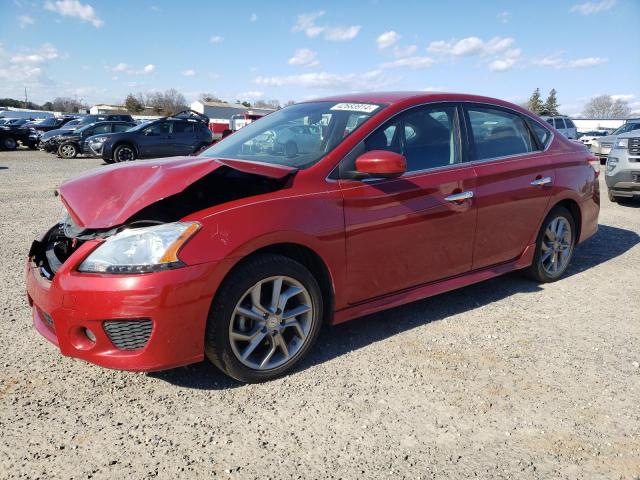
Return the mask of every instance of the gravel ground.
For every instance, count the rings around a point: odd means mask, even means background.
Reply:
[[[62,215],[62,207],[52,191],[63,180],[101,163],[94,159],[61,160],[37,151],[0,152],[0,225],[2,229],[0,280],[0,478],[360,478],[467,478],[640,479],[640,203],[612,204],[603,195],[599,234],[578,248],[566,279],[542,287],[513,274],[325,330],[311,355],[288,377],[261,385],[240,385],[228,379],[207,363],[151,374],[111,371],[62,356],[33,329],[23,285],[23,260],[33,238]]]

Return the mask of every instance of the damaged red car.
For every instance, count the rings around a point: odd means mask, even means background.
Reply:
[[[358,94],[315,100],[291,106],[257,120],[195,157],[139,161],[99,168],[64,183],[58,190],[68,215],[32,244],[26,267],[27,290],[36,329],[66,355],[111,368],[142,371],[167,369],[203,360],[205,356],[228,375],[244,382],[266,381],[288,371],[311,349],[323,323],[334,324],[521,269],[540,283],[559,279],[568,267],[575,247],[596,232],[599,209],[598,162],[582,145],[567,140],[541,119],[513,104],[481,96],[421,93]]]

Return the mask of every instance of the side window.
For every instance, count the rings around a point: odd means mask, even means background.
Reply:
[[[131,128],[131,126],[127,124],[115,124],[113,127],[113,131],[117,133],[126,131],[127,130],[130,128]]]
[[[570,119],[566,118],[565,119],[566,127],[569,128],[576,128],[575,124]]]
[[[179,122],[173,122],[173,133],[193,133],[194,129],[193,128],[193,123],[185,122],[177,121]]]
[[[473,144],[475,148],[476,159],[481,160],[533,152],[536,148],[534,140],[522,117],[517,114],[490,108],[475,107],[467,109],[473,136]]]
[[[556,129],[564,129],[566,128],[564,122],[562,118],[555,118],[554,121],[554,125]]]
[[[161,135],[165,135],[171,133],[171,127],[169,122],[159,122],[155,123],[144,129],[144,134]]]
[[[530,125],[538,138],[541,144],[546,148],[551,140],[551,132],[546,128],[534,121],[530,121]]]
[[[552,126],[554,126],[553,119],[551,118],[549,118],[545,121]]]
[[[376,150],[388,150],[403,154],[406,159],[408,172],[440,167],[461,162],[458,146],[458,137],[456,123],[456,109],[453,105],[445,107],[420,107],[400,114],[371,134],[365,141],[365,151]]]
[[[93,130],[92,135],[108,133],[112,132],[111,131],[111,125],[109,124],[103,124],[105,125],[100,125],[96,126]]]

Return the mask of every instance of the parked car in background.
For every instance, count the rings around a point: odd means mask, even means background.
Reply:
[[[604,164],[614,144],[616,139],[619,135],[640,129],[640,119],[636,119],[632,120],[627,120],[626,123],[615,130],[609,135],[603,136],[593,140],[591,143],[590,149],[593,154],[600,158],[602,164]]]
[[[245,382],[265,381],[288,372],[312,347],[323,324],[342,322],[521,269],[538,282],[554,282],[565,273],[577,245],[598,231],[599,200],[597,159],[582,146],[556,133],[544,121],[517,105],[487,97],[420,92],[345,95],[295,104],[251,123],[197,156],[135,162],[92,171],[64,183],[58,190],[69,215],[32,243],[26,264],[27,293],[36,329],[67,355],[112,368],[144,371],[165,369],[200,361],[206,356],[228,375]],[[294,125],[323,129],[322,141],[291,156],[245,147],[264,135]],[[170,118],[146,126],[153,132],[173,132]]]
[[[605,179],[608,190],[608,196],[611,201],[616,202],[623,198],[627,198],[640,197],[640,128],[629,132],[618,135],[609,154],[606,162]]]
[[[61,128],[66,124],[75,119],[75,117],[48,117],[48,118],[40,120],[33,121],[28,123],[29,127],[38,132],[42,133]]]
[[[191,111],[184,111],[170,117],[166,117],[139,125],[125,132],[112,135],[105,140],[102,149],[102,158],[108,163],[130,161],[142,158],[166,157],[191,154],[210,144],[213,140],[212,133],[208,127],[209,119],[204,115]]]
[[[23,124],[27,122],[8,122],[0,125],[0,148],[6,150],[14,150],[21,144],[33,149],[36,148],[37,140],[30,129]]]
[[[542,116],[543,119],[561,133],[568,139],[577,140],[578,138],[578,134],[576,126],[570,118],[565,116]]]
[[[585,146],[589,147],[594,140],[600,137],[605,136],[609,133],[604,130],[594,130],[590,131],[579,133],[578,140],[584,144]]]
[[[45,151],[57,153],[61,158],[74,158],[79,154],[87,153],[92,154],[87,149],[87,145],[85,145],[85,140],[96,135],[107,135],[126,131],[136,125],[132,122],[116,121],[102,121],[85,125],[75,130],[62,131],[60,134],[50,138],[42,145]]]

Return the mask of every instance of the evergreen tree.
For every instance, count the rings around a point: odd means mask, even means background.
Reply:
[[[544,105],[541,99],[540,89],[536,87],[536,89],[531,96],[527,104],[527,108],[532,112],[537,114],[541,114],[544,108]]]
[[[559,115],[558,108],[559,106],[557,100],[557,91],[553,88],[549,93],[543,109],[545,114],[550,116],[554,116]]]

